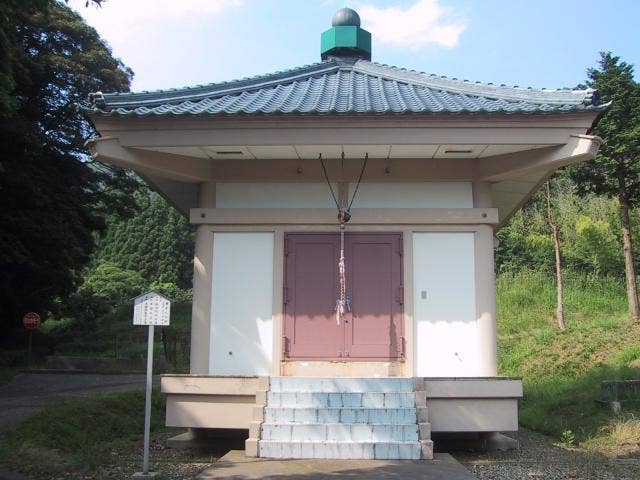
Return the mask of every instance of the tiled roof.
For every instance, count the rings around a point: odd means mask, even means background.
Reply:
[[[92,94],[84,109],[89,114],[119,116],[154,116],[296,114],[408,114],[453,113],[546,113],[603,110],[607,105],[598,105],[595,90],[545,89],[524,88],[473,82],[426,74],[365,61],[333,58],[324,62],[263,76],[188,88],[136,93]]]

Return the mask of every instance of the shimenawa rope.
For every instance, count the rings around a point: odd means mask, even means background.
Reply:
[[[338,201],[328,176],[325,164],[321,154],[319,154],[319,158],[325,178],[329,187],[330,192],[338,211],[338,217],[340,228],[340,255],[338,265],[339,294],[335,307],[337,324],[340,325],[341,319],[350,308],[350,302],[346,292],[346,268],[344,252],[344,237],[346,228],[346,224],[351,218],[350,210],[356,196],[368,162],[368,153],[366,153],[358,180],[351,199],[346,209],[342,209]],[[341,158],[344,162],[344,151]]]

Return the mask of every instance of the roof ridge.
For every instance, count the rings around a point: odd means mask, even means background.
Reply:
[[[362,73],[384,77],[389,79],[426,87],[439,89],[454,93],[509,100],[548,104],[566,104],[568,99],[573,103],[579,103],[587,105],[591,105],[593,101],[593,96],[596,90],[591,88],[581,89],[575,89],[565,88],[557,89],[511,86],[503,84],[497,85],[492,83],[476,82],[421,72],[365,60],[359,60],[353,67]]]

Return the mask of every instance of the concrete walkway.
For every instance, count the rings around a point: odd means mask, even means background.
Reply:
[[[37,412],[49,403],[60,400],[84,398],[95,394],[127,391],[131,390],[144,389],[145,383],[145,376],[140,374],[105,375],[99,374],[50,374],[20,373],[7,384],[0,386],[0,433],[11,429]]]
[[[361,479],[366,480],[393,479],[410,480],[414,479],[435,480],[477,480],[472,474],[449,454],[436,454],[433,461],[413,461],[409,460],[399,461],[371,460],[318,460],[314,459],[296,460],[282,460],[247,458],[242,451],[231,451],[221,458],[211,467],[200,473],[196,478],[200,480],[229,479],[245,480],[260,479],[292,479],[315,480],[335,478]]]

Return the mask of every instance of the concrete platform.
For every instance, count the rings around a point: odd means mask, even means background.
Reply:
[[[222,457],[211,467],[200,473],[196,478],[200,480],[229,479],[243,480],[258,479],[293,479],[316,480],[331,478],[365,479],[369,480],[386,479],[398,479],[409,480],[413,479],[434,480],[477,480],[474,476],[450,455],[445,453],[436,454],[433,460],[402,460],[322,460],[316,459],[294,460],[282,460],[246,457],[244,451],[234,450]]]

